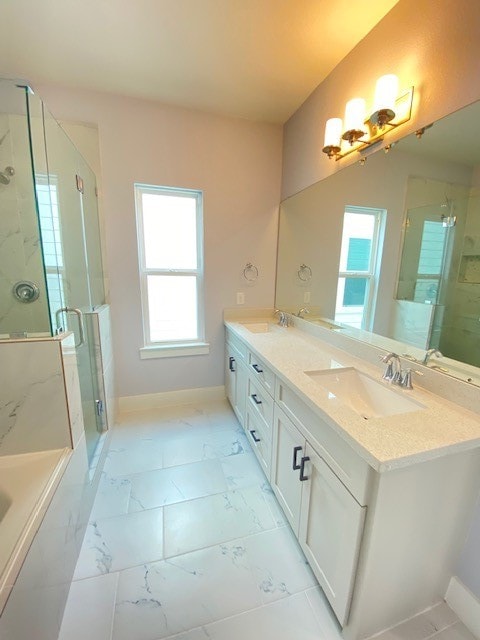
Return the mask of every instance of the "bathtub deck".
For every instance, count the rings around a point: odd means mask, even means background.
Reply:
[[[68,448],[23,454],[0,456],[0,535],[2,542],[0,549],[0,614],[3,609],[29,547],[39,526],[71,453]]]

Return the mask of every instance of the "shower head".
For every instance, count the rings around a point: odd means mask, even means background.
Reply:
[[[10,179],[15,175],[15,171],[13,167],[9,166],[7,166],[2,173],[1,171],[0,174],[0,183],[7,185],[10,183]]]

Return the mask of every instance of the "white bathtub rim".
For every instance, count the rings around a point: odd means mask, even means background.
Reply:
[[[72,449],[64,448],[58,450],[58,460],[47,482],[43,488],[22,530],[0,577],[0,616],[4,608],[34,537],[38,530],[52,498],[72,454]],[[48,453],[44,451],[25,454],[17,454],[4,456],[10,460],[14,458],[39,457]]]

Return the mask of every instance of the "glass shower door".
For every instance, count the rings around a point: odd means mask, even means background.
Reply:
[[[49,297],[56,301],[56,308],[51,308],[55,331],[70,330],[74,335],[88,457],[92,459],[103,428],[95,351],[95,345],[91,323],[92,300],[86,239],[85,212],[85,181],[94,182],[94,175],[61,127],[48,112],[44,110],[45,137],[47,156],[47,176],[36,175],[37,191],[43,180],[48,186],[52,224],[56,231],[54,235],[57,246],[57,271],[61,277],[60,294],[55,299],[54,292],[49,292]]]

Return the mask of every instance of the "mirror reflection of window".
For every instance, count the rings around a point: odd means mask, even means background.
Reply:
[[[429,304],[437,304],[441,280],[443,274],[444,260],[448,228],[440,221],[425,220],[423,227],[417,277],[415,285],[414,297],[414,301]]]
[[[382,210],[350,206],[345,209],[341,249],[335,313],[335,321],[360,329],[370,329],[374,313],[377,283],[377,266],[379,262],[380,232],[385,212]]]

